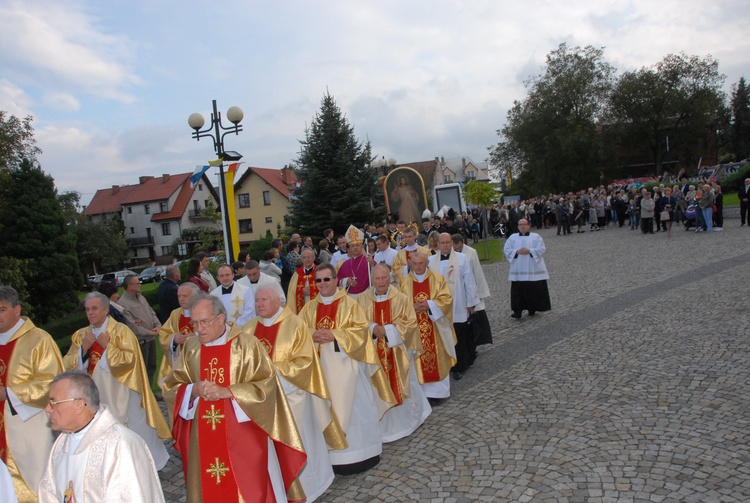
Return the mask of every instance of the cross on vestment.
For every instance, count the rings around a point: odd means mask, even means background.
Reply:
[[[215,477],[216,479],[216,483],[219,484],[221,483],[221,477],[226,475],[229,469],[223,462],[220,462],[218,457],[216,457],[215,462],[210,464],[210,467],[205,472],[210,473],[212,478]]]
[[[221,422],[225,417],[221,412],[215,409],[215,405],[211,404],[211,410],[206,410],[206,414],[203,415],[202,418],[205,419],[207,424],[211,424],[213,432],[216,430],[216,424]]]
[[[239,311],[240,306],[244,303],[244,300],[239,298],[240,297],[237,297],[232,300],[232,302],[234,305],[234,318],[237,319],[242,315]]]

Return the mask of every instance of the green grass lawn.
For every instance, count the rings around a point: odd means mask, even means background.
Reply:
[[[725,207],[730,206],[739,206],[740,202],[739,203],[739,198],[737,192],[733,192],[731,193],[724,193],[723,198],[723,204]]]
[[[505,242],[498,239],[485,239],[487,240],[482,240],[477,243],[469,243],[477,252],[480,262],[489,264],[503,260],[502,244]]]

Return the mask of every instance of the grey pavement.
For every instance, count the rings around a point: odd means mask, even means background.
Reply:
[[[452,398],[436,408],[421,428],[408,438],[385,445],[380,465],[363,474],[337,478],[320,502],[413,502],[454,503],[473,501],[704,502],[750,501],[750,320],[747,294],[750,276],[750,227],[739,227],[739,220],[726,220],[725,231],[697,234],[675,226],[670,234],[643,235],[626,227],[557,237],[554,230],[540,230],[546,244],[552,311],[516,320],[510,318],[506,262],[484,266],[493,295],[486,308],[493,328],[494,344],[480,347],[477,361],[461,381],[452,381]],[[181,465],[172,449],[173,459],[162,473],[166,501],[185,501]]]

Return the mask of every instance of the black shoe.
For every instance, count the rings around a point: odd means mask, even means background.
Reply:
[[[516,319],[520,319],[522,315],[521,312],[515,312],[511,314],[511,317]]]
[[[462,379],[463,377],[463,372],[461,372],[455,371],[457,372],[452,372],[453,378],[457,381]]]
[[[536,311],[532,310],[529,310],[527,315],[531,317],[535,315]]]

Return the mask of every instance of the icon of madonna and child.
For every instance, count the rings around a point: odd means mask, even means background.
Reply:
[[[412,168],[400,167],[390,172],[385,181],[386,204],[388,211],[393,217],[408,223],[414,222],[420,224],[423,211],[428,208],[425,193],[424,183],[420,174]]]

